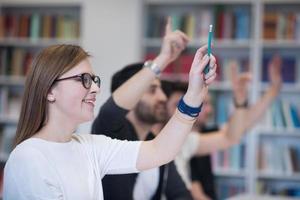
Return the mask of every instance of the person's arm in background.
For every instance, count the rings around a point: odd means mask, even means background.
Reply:
[[[203,135],[202,133],[199,137],[199,146],[196,155],[205,155],[215,151],[225,149],[239,143],[241,139],[246,132],[246,130],[254,126],[263,115],[272,102],[276,97],[280,90],[282,82],[281,73],[281,58],[278,56],[274,56],[270,62],[268,68],[271,85],[261,98],[253,105],[247,108],[245,106],[241,106],[235,109],[234,113],[231,116],[228,123],[226,124],[218,131]],[[247,85],[251,79],[251,75],[248,71],[240,74],[239,75],[236,64],[231,67],[231,78],[233,89],[233,94],[237,105],[244,105],[247,100]]]
[[[102,105],[99,113],[95,119],[92,126],[92,134],[103,134],[109,136],[113,138],[122,139],[131,139],[127,137],[129,136],[119,134],[123,129],[126,129],[126,122],[125,117],[128,112],[135,106],[140,99],[143,94],[148,88],[154,79],[156,78],[153,72],[148,69],[144,68],[129,80],[126,82],[113,92],[112,96]],[[171,31],[171,22],[169,18],[166,27],[166,32],[162,44],[161,51],[154,61],[158,65],[162,71],[167,65],[178,57],[182,51],[186,47],[188,40],[187,36],[183,33],[179,31]],[[124,130],[125,134],[126,130]]]
[[[261,118],[266,112],[268,108],[279,93],[281,88],[282,83],[281,70],[281,66],[282,62],[280,57],[277,55],[273,56],[268,65],[268,73],[270,81],[270,86],[260,99],[259,99],[251,106],[246,109],[247,99],[247,84],[251,79],[251,75],[249,72],[240,74],[237,79],[237,71],[236,66],[232,66],[232,76],[231,74],[234,95],[234,99],[236,106],[236,110],[245,110],[246,112],[242,116],[243,118],[239,120],[239,125],[244,127],[244,132],[232,132],[228,131],[227,136],[238,143],[243,136],[246,132],[246,130],[254,126]]]
[[[133,109],[141,98],[141,97],[148,88],[152,82],[156,77],[154,73],[148,68],[144,68],[127,81],[122,85],[112,94],[113,98],[117,105],[125,109],[129,110]],[[159,55],[152,61],[157,64],[162,72],[166,66],[177,58],[186,47],[189,40],[187,36],[182,32],[178,30],[172,32],[172,26],[170,17],[168,19],[165,30],[165,35],[163,39],[162,44],[161,50]]]
[[[260,120],[261,118],[265,113],[267,109],[278,95],[280,91],[282,84],[282,80],[281,69],[282,61],[280,56],[276,54],[271,60],[268,67],[268,73],[270,82],[270,86],[260,99],[253,105],[247,109],[246,123],[247,121],[246,127],[247,129]]]

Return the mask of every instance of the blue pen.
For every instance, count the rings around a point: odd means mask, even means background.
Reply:
[[[212,35],[212,31],[213,25],[211,25],[209,26],[208,41],[208,48],[207,53],[209,57],[211,53],[211,47]],[[209,71],[209,64],[205,67],[204,72],[206,75]]]

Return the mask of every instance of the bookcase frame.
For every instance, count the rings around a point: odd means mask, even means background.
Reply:
[[[294,0],[144,0],[143,8],[144,18],[142,26],[144,33],[142,36],[142,45],[141,50],[146,57],[147,49],[155,48],[159,48],[161,44],[161,40],[156,38],[149,38],[146,36],[147,24],[147,18],[153,6],[157,7],[166,5],[175,6],[181,5],[179,6],[193,5],[197,6],[206,5],[212,6],[221,4],[224,5],[249,5],[251,13],[250,18],[252,30],[252,34],[249,40],[242,41],[226,40],[214,40],[214,44],[216,48],[245,49],[245,48],[249,49],[249,62],[253,75],[251,86],[249,93],[249,99],[252,103],[259,99],[262,91],[264,91],[267,86],[261,80],[261,73],[262,57],[265,49],[280,49],[284,48],[293,50],[294,49],[300,49],[300,41],[288,40],[263,40],[263,25],[265,9],[266,6],[283,4],[288,6],[296,4],[295,5],[300,6],[300,1]],[[258,193],[256,185],[260,179],[272,179],[278,181],[296,181],[300,184],[300,175],[295,175],[287,177],[286,175],[268,176],[261,174],[257,168],[257,151],[260,140],[263,135],[268,135],[271,141],[275,137],[293,138],[300,141],[300,130],[298,129],[292,131],[282,130],[273,130],[265,131],[260,126],[256,126],[246,135],[246,143],[247,149],[245,157],[246,167],[245,171],[219,171],[215,172],[216,176],[233,178],[231,177],[241,178],[245,180],[245,188],[247,193],[254,194]],[[297,84],[283,84],[282,88],[282,92],[300,96],[300,77],[297,77]],[[230,83],[218,83],[212,85],[210,89],[215,91],[230,92]],[[205,41],[191,41],[187,48],[194,49],[207,42]],[[300,71],[300,66],[297,64],[297,70]]]

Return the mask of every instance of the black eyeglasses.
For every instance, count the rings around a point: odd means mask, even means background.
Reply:
[[[91,88],[92,82],[93,81],[100,89],[101,81],[101,80],[99,76],[92,75],[88,73],[83,73],[83,74],[71,76],[69,77],[58,79],[54,80],[57,81],[61,81],[71,79],[80,78],[83,86],[85,87],[83,88],[89,89]]]

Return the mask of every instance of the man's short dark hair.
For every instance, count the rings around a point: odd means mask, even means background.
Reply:
[[[184,82],[176,81],[169,81],[163,80],[162,82],[161,80],[162,88],[164,92],[167,96],[168,97],[170,97],[173,93],[178,92],[180,92],[185,93],[188,87],[188,83]]]
[[[141,61],[140,63],[136,63],[125,66],[124,68],[114,74],[112,78],[111,87],[111,93],[112,93],[125,82],[142,69],[144,64]]]

